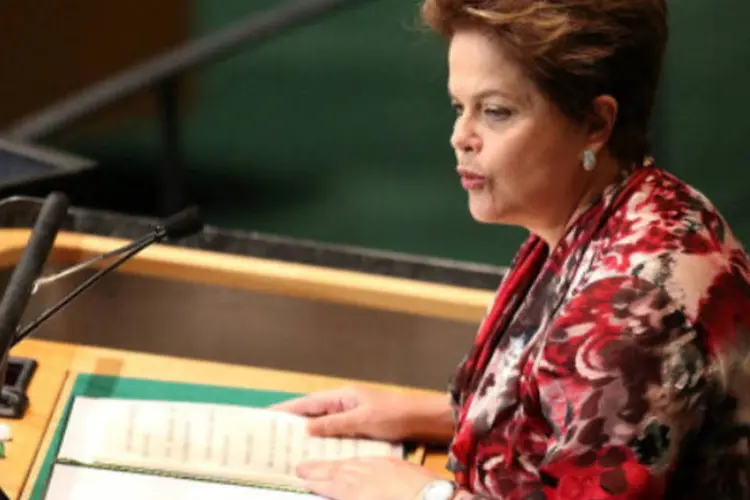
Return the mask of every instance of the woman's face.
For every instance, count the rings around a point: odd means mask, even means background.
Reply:
[[[468,191],[470,212],[477,221],[519,225],[541,233],[547,225],[564,225],[580,200],[590,174],[581,167],[582,152],[589,146],[591,137],[583,127],[565,117],[559,109],[550,102],[522,72],[518,64],[509,57],[499,43],[476,31],[460,31],[452,38],[449,50],[449,90],[457,115],[451,140],[456,155],[458,172],[463,186]]]

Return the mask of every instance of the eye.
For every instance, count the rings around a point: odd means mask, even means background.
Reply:
[[[454,102],[452,102],[451,105],[452,108],[458,117],[459,116],[463,113],[463,107],[460,103]]]
[[[489,106],[484,108],[483,113],[490,119],[494,121],[500,121],[508,119],[512,114],[512,110],[506,107],[500,106]]]

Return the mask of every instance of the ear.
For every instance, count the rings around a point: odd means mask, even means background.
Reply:
[[[591,110],[587,120],[587,140],[588,148],[596,151],[600,151],[605,147],[612,133],[616,121],[618,110],[618,103],[611,95],[602,95],[595,98],[592,102]]]

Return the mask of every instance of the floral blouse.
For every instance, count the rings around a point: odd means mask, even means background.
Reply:
[[[750,350],[746,349],[750,319],[750,268],[747,255],[716,210],[704,196],[665,171],[647,164],[635,168],[574,217],[559,245],[549,255],[547,245],[533,234],[521,247],[480,328],[471,351],[459,368],[451,388],[457,430],[450,448],[449,465],[462,491],[487,499],[750,499],[750,429]]]

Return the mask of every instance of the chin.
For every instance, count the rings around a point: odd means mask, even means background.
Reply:
[[[472,217],[476,222],[483,223],[502,223],[502,218],[498,212],[497,208],[488,203],[483,203],[478,200],[473,200],[469,199],[469,211]]]

